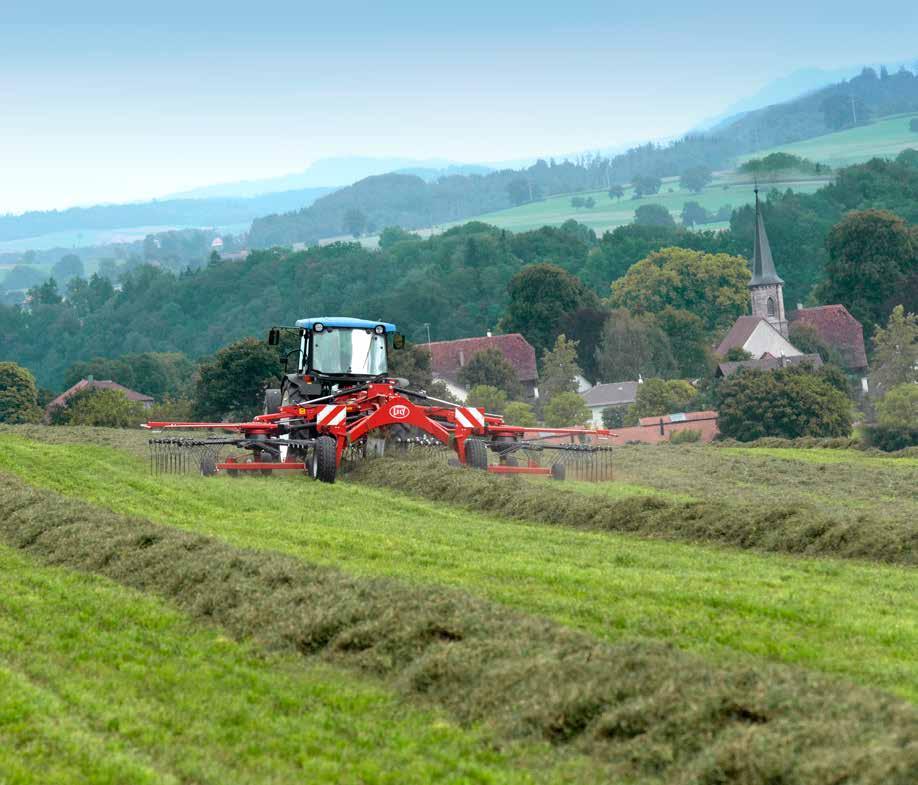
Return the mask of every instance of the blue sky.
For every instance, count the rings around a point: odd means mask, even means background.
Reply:
[[[277,175],[304,168],[313,160],[336,155],[404,156],[465,161],[498,161],[600,148],[678,134],[770,81],[798,69],[918,59],[914,4],[895,0],[881,4],[773,2],[766,4],[654,2],[452,2],[173,2],[21,2],[4,0],[0,38],[0,212],[147,198],[211,183]]]

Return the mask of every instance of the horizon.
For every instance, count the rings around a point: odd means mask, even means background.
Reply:
[[[777,2],[766,20],[723,3],[691,13],[673,3],[658,5],[652,13],[621,4],[582,2],[566,6],[564,19],[514,2],[495,9],[478,2],[465,5],[463,18],[412,2],[384,9],[358,2],[348,15],[281,3],[269,19],[250,17],[209,1],[189,9],[168,0],[151,13],[126,9],[107,1],[76,9],[54,2],[10,12],[0,36],[0,94],[14,122],[6,129],[0,155],[5,187],[0,190],[0,214],[151,200],[211,185],[282,176],[303,171],[318,160],[341,157],[440,159],[468,165],[556,157],[677,137],[779,79],[800,70],[888,64],[915,57],[914,44],[896,12],[909,10],[905,3],[894,3],[866,34],[857,8],[833,9],[832,36],[826,36],[822,11]]]

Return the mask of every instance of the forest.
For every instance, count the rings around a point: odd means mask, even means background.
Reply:
[[[454,339],[500,328],[510,300],[508,285],[527,266],[548,262],[580,281],[591,296],[581,298],[583,307],[599,307],[614,282],[622,278],[635,263],[664,248],[679,247],[711,254],[751,257],[753,240],[752,209],[747,206],[734,212],[729,231],[692,231],[676,226],[624,226],[599,237],[577,222],[515,234],[474,221],[425,240],[395,227],[383,231],[380,250],[369,250],[356,243],[338,243],[297,252],[279,248],[253,252],[244,262],[214,260],[200,269],[177,272],[142,264],[124,275],[119,292],[104,278],[72,279],[64,292],[51,282],[33,290],[29,306],[0,306],[0,355],[31,369],[42,386],[61,390],[68,370],[77,361],[148,352],[181,352],[194,359],[210,354],[234,340],[263,333],[271,324],[287,324],[316,310],[391,320],[414,342],[426,340],[427,324],[434,340]],[[892,211],[913,227],[918,221],[918,152],[906,151],[895,161],[878,160],[840,170],[835,182],[810,195],[771,191],[762,205],[776,264],[786,282],[785,297],[789,309],[816,296],[829,256],[826,241],[833,226],[849,211],[876,208]],[[918,282],[913,274],[895,293],[908,311],[918,311]]]

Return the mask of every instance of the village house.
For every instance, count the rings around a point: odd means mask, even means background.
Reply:
[[[130,389],[111,380],[96,380],[91,376],[81,380],[53,399],[45,408],[45,417],[49,418],[53,410],[62,406],[66,407],[69,400],[79,393],[89,390],[114,390],[121,393],[130,400],[141,404],[144,409],[150,408],[154,403],[153,397]]]
[[[616,383],[598,384],[586,390],[581,390],[580,394],[591,413],[591,425],[598,428],[603,428],[603,411],[610,407],[625,410],[631,405],[635,403],[640,381],[626,381]]]
[[[538,377],[535,350],[519,332],[502,335],[491,335],[489,332],[486,336],[430,343],[431,369],[434,380],[443,382],[452,396],[461,401],[465,401],[469,391],[459,379],[460,372],[477,353],[490,349],[495,349],[500,352],[516,372],[518,380],[523,388],[525,401],[538,399]]]

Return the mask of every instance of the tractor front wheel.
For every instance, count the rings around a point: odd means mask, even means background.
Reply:
[[[327,436],[322,436],[317,439],[313,449],[312,462],[312,476],[317,480],[328,483],[335,483],[337,468],[337,439]]]
[[[487,470],[488,464],[487,446],[484,441],[477,439],[468,439],[465,444],[466,465],[472,468]]]

